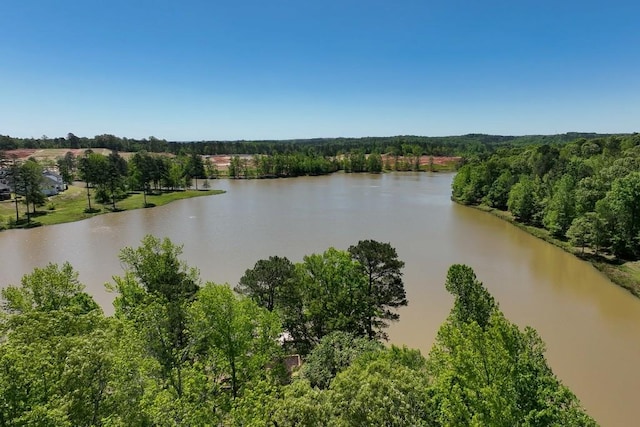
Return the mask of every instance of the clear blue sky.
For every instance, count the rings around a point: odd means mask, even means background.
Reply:
[[[234,1],[96,0],[5,0],[0,3],[0,134],[22,137],[111,134],[135,138],[154,136],[171,140],[236,139],[270,139],[411,134],[432,136],[483,133],[510,135],[563,133],[569,131],[640,132],[640,1],[511,0],[507,1],[275,0]]]

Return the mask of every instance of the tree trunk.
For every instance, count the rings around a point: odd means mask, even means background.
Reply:
[[[90,193],[89,184],[87,181],[86,186],[87,190],[88,208],[89,212],[90,211],[92,210],[91,205],[91,200]]]
[[[234,358],[231,358],[230,363],[232,378],[231,377],[232,387],[232,395],[234,399],[237,397],[237,386],[236,369],[235,362]]]
[[[111,188],[112,200],[112,206],[114,212],[116,209],[115,191],[114,185],[112,183],[110,190]]]

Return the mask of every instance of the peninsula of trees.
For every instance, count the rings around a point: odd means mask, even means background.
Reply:
[[[0,200],[5,200],[0,206],[0,230],[6,227],[11,228],[66,222],[83,219],[101,212],[154,206],[158,204],[164,204],[177,199],[220,193],[221,191],[209,190],[209,184],[206,180],[201,186],[205,191],[198,191],[198,180],[206,177],[205,163],[201,156],[193,154],[170,157],[165,155],[152,155],[143,151],[130,155],[128,160],[115,150],[105,155],[89,149],[77,156],[70,151],[54,160],[50,159],[39,161],[33,157],[23,160],[0,154]],[[84,180],[85,194],[76,186],[72,186],[76,180]],[[19,202],[25,205],[24,213],[18,209]],[[37,208],[46,205],[48,209],[38,211]],[[195,185],[195,191],[188,191]]]
[[[23,277],[21,286],[9,286],[1,291],[0,334],[0,426],[207,426],[350,426],[354,425],[427,426],[493,425],[502,426],[597,425],[584,412],[575,396],[556,378],[544,359],[544,343],[532,328],[522,330],[508,321],[470,268],[459,264],[450,267],[444,287],[455,297],[453,307],[428,357],[408,348],[383,347],[386,325],[399,319],[396,309],[407,304],[402,277],[403,264],[390,244],[363,240],[345,251],[332,248],[305,257],[297,264],[277,255],[257,262],[239,281],[235,292],[230,286],[206,282],[180,258],[181,246],[147,235],[139,248],[124,248],[119,255],[125,270],[107,286],[116,293],[114,316],[106,316],[81,285],[71,265],[49,265]],[[301,368],[284,362],[302,359]]]

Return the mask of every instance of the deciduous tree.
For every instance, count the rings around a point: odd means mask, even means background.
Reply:
[[[543,222],[544,225],[553,235],[563,237],[567,231],[576,215],[575,210],[575,181],[572,175],[564,174],[554,186],[552,196],[546,207]]]
[[[523,176],[510,190],[507,204],[509,211],[513,214],[515,218],[523,222],[532,222],[537,209],[536,198],[536,192],[534,182],[529,177]]]
[[[189,267],[179,259],[183,247],[174,245],[168,238],[163,240],[147,235],[139,248],[126,247],[120,252],[120,259],[126,268],[124,277],[114,277],[115,284],[109,286],[119,294],[114,301],[117,316],[130,320],[139,328],[144,340],[148,354],[156,359],[162,368],[164,377],[178,397],[182,397],[183,387],[182,374],[188,358],[190,340],[187,325],[187,307],[194,299],[199,287],[199,275],[197,270]]]
[[[337,374],[348,368],[355,359],[367,352],[379,351],[384,347],[377,341],[373,341],[364,337],[358,337],[348,332],[340,331],[336,331],[322,338],[320,342],[313,350],[306,359],[301,372],[301,376],[309,381],[311,386],[326,389]]]
[[[56,162],[57,162],[58,169],[63,179],[66,184],[71,184],[73,181],[77,165],[76,158],[72,151],[68,151],[63,157],[59,157]]]
[[[22,277],[20,286],[8,286],[0,291],[3,301],[3,309],[8,312],[14,314],[26,313],[32,311],[47,312],[75,306],[85,312],[99,308],[84,291],[84,286],[78,281],[78,274],[69,263],[65,263],[61,266],[51,263],[42,268],[35,268],[33,272]]]
[[[191,178],[195,179],[195,185],[196,191],[198,188],[198,179],[205,178],[205,168],[204,163],[201,156],[197,153],[193,152],[190,156],[186,165],[185,172],[189,179]]]
[[[19,166],[18,171],[18,177],[15,183],[15,192],[25,197],[23,200],[27,207],[28,221],[30,221],[29,210],[29,205],[31,205],[33,214],[36,210],[36,206],[41,206],[45,203],[46,198],[42,190],[43,178],[43,167],[34,159],[30,158]]]
[[[479,425],[506,426],[520,425],[533,426],[567,425],[596,426],[595,422],[584,413],[575,396],[556,379],[544,358],[544,343],[533,329],[527,328],[522,332],[513,324],[506,320],[493,301],[492,297],[476,279],[472,270],[467,266],[455,265],[450,268],[445,287],[457,297],[449,318],[441,327],[427,363],[433,389],[433,402],[436,407],[438,425],[452,426],[463,425]]]
[[[86,150],[83,156],[78,159],[78,166],[80,177],[86,184],[88,206],[87,210],[92,211],[91,202],[90,187],[102,184],[105,180],[105,175],[107,167],[107,161],[105,157],[90,150]]]
[[[366,353],[349,367],[337,375],[331,384],[329,398],[334,414],[335,425],[352,426],[430,426],[435,425],[430,403],[429,380],[424,357],[418,351],[393,347],[389,349]]]
[[[202,362],[211,373],[215,380],[229,379],[232,397],[236,398],[247,383],[265,374],[267,365],[277,360],[279,349],[277,339],[281,331],[277,314],[260,307],[252,299],[236,296],[229,286],[207,283],[200,291],[196,299],[189,310],[190,316],[190,332],[196,344],[196,353],[203,358]]]
[[[610,234],[612,250],[616,256],[625,257],[631,257],[640,255],[640,245],[638,241],[640,234],[640,172],[633,172],[627,176],[614,180],[611,189],[604,198],[597,203],[596,210],[607,224]]]
[[[298,342],[305,343],[309,349],[319,342],[322,337],[334,331],[349,331],[361,336],[366,335],[367,321],[370,315],[370,309],[366,294],[367,280],[358,262],[353,260],[349,252],[329,248],[322,254],[313,254],[304,257],[303,262],[296,265],[296,279],[301,287],[303,323],[301,327],[306,336],[294,336]]]

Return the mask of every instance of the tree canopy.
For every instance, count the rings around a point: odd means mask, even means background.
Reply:
[[[583,252],[588,248],[597,253],[605,253],[621,260],[637,260],[640,255],[640,209],[638,205],[640,197],[640,134],[603,136],[593,139],[581,138],[560,144],[535,144],[499,149],[482,157],[470,158],[458,172],[452,184],[452,199],[464,204],[484,204],[495,208],[509,211],[517,221],[545,229],[554,237],[563,240],[568,240]]]
[[[253,269],[247,269],[235,290],[251,298],[262,307],[280,314],[285,329],[297,351],[305,354],[326,335],[336,331],[342,331],[374,339],[387,339],[384,330],[391,321],[397,321],[399,317],[396,309],[407,304],[401,270],[405,264],[398,257],[394,248],[388,243],[367,240],[361,241],[344,252],[331,247],[322,254],[312,254],[304,257],[302,262],[295,265],[285,258],[275,256],[257,262]]]

